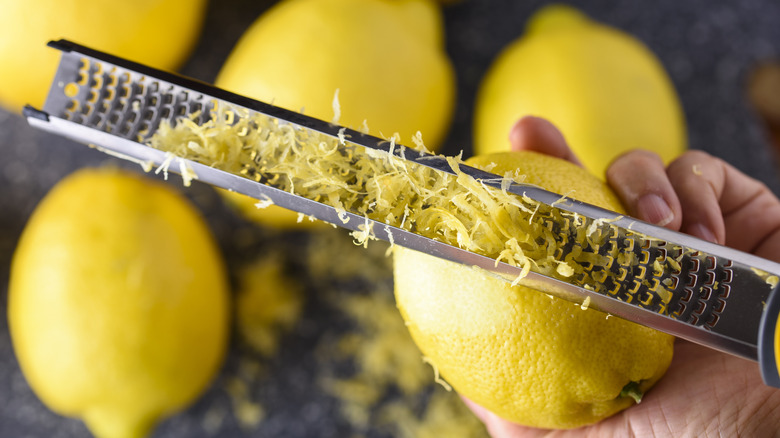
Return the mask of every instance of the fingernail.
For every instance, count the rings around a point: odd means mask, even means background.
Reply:
[[[717,243],[717,239],[713,232],[707,227],[701,223],[697,223],[689,227],[688,233],[696,237],[715,243]]]
[[[641,219],[659,226],[664,226],[670,223],[674,220],[674,214],[669,206],[663,198],[655,194],[646,194],[637,201],[637,212]]]

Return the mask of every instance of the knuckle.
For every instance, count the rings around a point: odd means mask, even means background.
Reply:
[[[667,169],[668,176],[674,181],[686,181],[697,180],[701,178],[708,180],[718,180],[723,172],[723,161],[706,152],[698,150],[689,150],[670,163]]]
[[[656,153],[646,150],[637,149],[629,151],[616,157],[605,172],[608,180],[621,178],[625,175],[630,175],[635,174],[637,170],[642,171],[642,170],[654,168],[658,166],[663,166],[661,158]]]
[[[629,151],[619,156],[613,161],[613,165],[626,166],[630,167],[638,165],[653,165],[658,163],[662,163],[661,158],[656,153],[646,150],[637,149]]]
[[[695,160],[709,160],[714,158],[712,155],[704,151],[692,149],[693,150],[687,150],[679,157],[688,160],[692,159]]]
[[[682,154],[670,163],[669,169],[682,166],[689,167],[694,164],[699,164],[703,165],[712,163],[716,161],[716,158],[706,152],[698,150],[688,150]]]

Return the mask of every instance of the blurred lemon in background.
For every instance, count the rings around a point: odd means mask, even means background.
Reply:
[[[285,0],[266,12],[248,29],[229,56],[216,81],[217,86],[292,110],[359,130],[367,125],[371,134],[388,138],[397,132],[401,143],[412,145],[412,137],[419,130],[428,149],[437,149],[447,133],[454,106],[455,90],[453,68],[444,50],[442,17],[439,5],[429,0]],[[259,210],[253,205],[258,201],[230,192],[229,199],[251,218],[263,223],[284,227],[295,226],[297,215],[274,206]]]
[[[19,111],[24,104],[42,107],[54,75],[59,55],[55,50],[46,47],[46,42],[62,38],[141,63],[165,70],[176,70],[185,60],[198,40],[208,0],[141,0],[105,1],[71,0],[0,0],[0,85],[0,105],[12,111]]]
[[[58,183],[36,208],[21,237],[12,262],[9,290],[9,325],[14,349],[25,377],[36,394],[52,410],[63,415],[81,417],[97,437],[141,437],[148,433],[157,420],[184,408],[204,390],[220,366],[226,348],[228,332],[228,285],[221,255],[205,223],[185,198],[165,185],[118,169],[90,169],[77,172]]]
[[[395,293],[398,307],[415,342],[432,365],[455,390],[503,418],[528,426],[553,429],[578,427],[594,423],[630,406],[664,374],[672,358],[674,337],[523,286],[516,286],[472,268],[396,246],[394,253]],[[496,163],[492,171],[500,175],[516,169],[527,177],[525,182],[559,193],[573,193],[573,198],[616,211],[623,210],[618,199],[604,183],[581,168],[562,160],[531,152],[516,153],[506,152],[472,158],[466,163],[480,167]]]
[[[475,109],[474,148],[476,155],[509,149],[508,133],[515,122],[524,115],[540,116],[551,121],[561,130],[569,144],[585,166],[595,175],[603,178],[607,165],[619,154],[638,147],[656,152],[667,162],[679,155],[688,146],[683,112],[676,92],[660,61],[637,39],[619,30],[593,21],[574,8],[554,4],[544,8],[530,18],[524,35],[504,49],[489,69],[480,85]]]

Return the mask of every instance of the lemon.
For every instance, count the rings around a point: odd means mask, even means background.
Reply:
[[[596,176],[603,177],[606,167],[615,157],[628,150],[638,148],[654,151],[668,162],[685,150],[687,139],[683,111],[674,87],[660,62],[649,49],[632,36],[614,28],[593,21],[574,8],[561,5],[544,7],[530,19],[524,35],[504,49],[490,67],[479,87],[474,118],[474,150],[477,155],[510,149],[507,134],[514,123],[522,116],[531,115],[547,118],[559,127],[569,144],[585,166]]]
[[[59,56],[55,50],[46,47],[47,41],[65,38],[90,47],[166,70],[174,69],[184,62],[199,36],[208,0],[128,0],[116,2],[97,2],[85,0],[0,0],[0,63],[3,67],[0,72],[0,105],[17,112],[26,103],[41,107],[43,103],[54,75]]]
[[[414,340],[433,365],[458,392],[508,420],[529,426],[545,428],[573,428],[596,422],[634,404],[634,398],[620,395],[625,388],[645,392],[663,375],[671,360],[673,349],[673,337],[603,313],[520,286],[515,286],[467,267],[396,246],[394,262],[395,291],[398,306]],[[495,161],[497,174],[516,169],[527,176],[527,182],[561,193],[573,192],[571,197],[619,212],[622,206],[605,184],[584,170],[564,161],[531,152],[517,153],[507,152],[477,157],[469,161],[472,165],[482,166]]]
[[[22,235],[12,261],[9,291],[9,326],[16,356],[32,389],[49,408],[63,415],[81,417],[98,437],[140,437],[148,433],[157,420],[185,407],[203,391],[220,365],[225,351],[228,331],[228,303],[227,282],[222,259],[205,223],[185,198],[160,183],[148,181],[126,171],[114,169],[80,170],[59,183],[37,207]]]
[[[372,134],[389,137],[398,132],[402,143],[411,145],[413,135],[420,130],[427,148],[436,150],[442,142],[448,128],[454,106],[454,72],[444,48],[442,19],[439,5],[427,0],[289,0],[281,2],[261,16],[243,35],[218,75],[216,86],[328,121],[338,117],[339,124],[360,130],[367,126]],[[297,215],[275,206],[256,212],[255,201],[238,194],[228,194],[229,200],[252,219],[276,226],[287,227],[297,225]],[[333,107],[336,94],[338,103],[336,112]]]

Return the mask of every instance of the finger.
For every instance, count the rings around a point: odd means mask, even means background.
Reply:
[[[549,431],[522,426],[505,420],[465,397],[460,396],[464,403],[485,426],[489,434],[493,438],[540,438],[548,434]]]
[[[676,160],[669,166],[667,173],[678,194],[683,207],[683,219],[682,230],[698,237],[707,238],[743,251],[754,253],[763,257],[776,260],[780,259],[780,200],[762,183],[746,175],[722,160],[700,151],[689,151]]]
[[[580,166],[583,166],[576,156],[569,147],[562,134],[552,123],[542,118],[530,116],[526,116],[517,121],[510,131],[509,138],[512,151],[529,150],[564,159]]]
[[[620,156],[613,161],[606,172],[607,181],[621,200],[630,215],[647,222],[666,227],[673,230],[679,230],[682,222],[682,208],[674,189],[667,176],[664,164],[658,155],[648,151],[640,150],[634,150]]]
[[[721,197],[725,182],[725,168],[722,161],[700,151],[688,151],[670,164],[667,170],[668,176],[677,193],[683,208],[683,221],[681,231],[700,238],[721,244],[725,243],[726,235],[723,213],[720,204]]]

